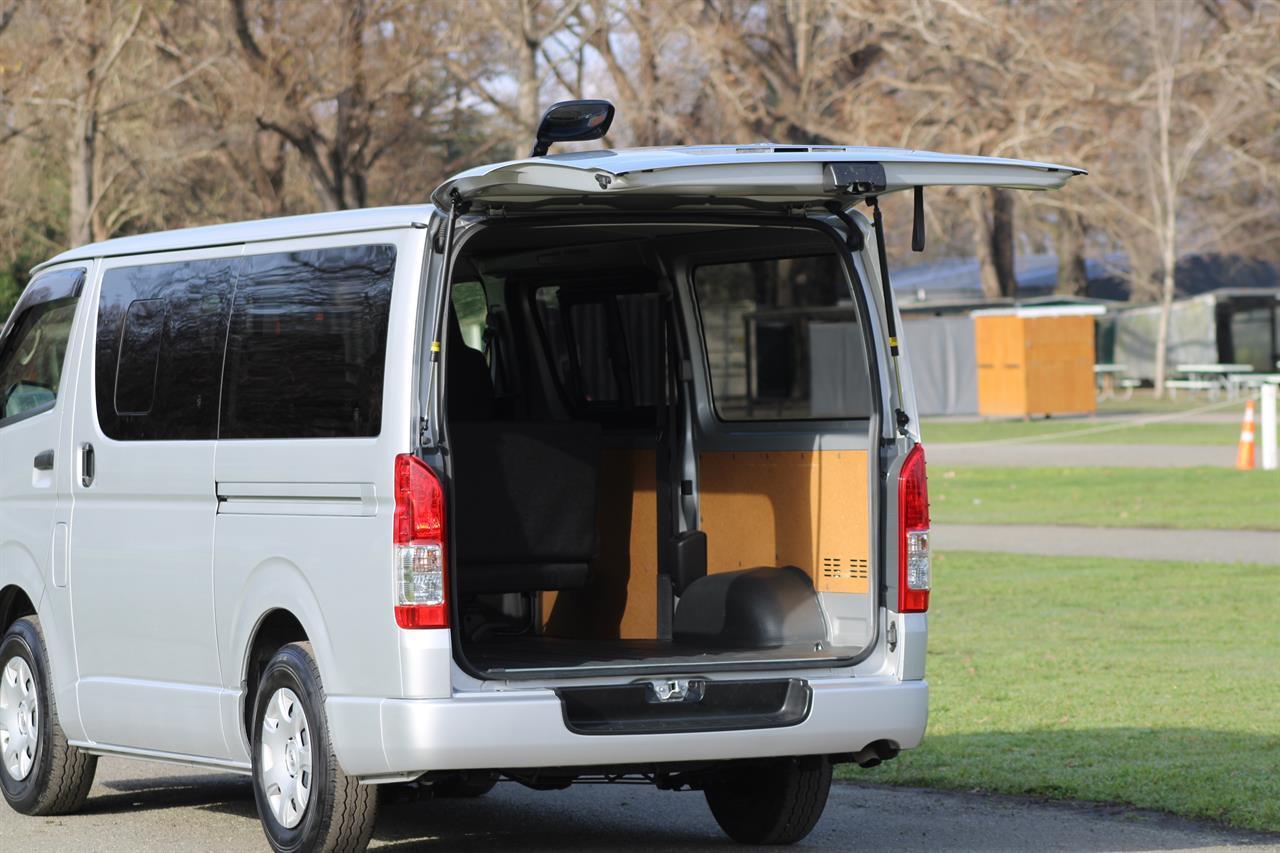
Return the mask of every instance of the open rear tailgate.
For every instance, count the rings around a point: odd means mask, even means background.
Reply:
[[[853,201],[865,196],[920,186],[989,186],[1037,190],[1057,189],[1083,169],[1040,162],[885,148],[769,145],[765,146],[719,146],[579,152],[481,166],[459,174],[438,187],[431,198],[439,207],[448,209],[455,190],[462,199],[488,206],[529,206],[541,209],[598,206],[622,208],[651,205],[689,207],[821,206],[833,199]],[[867,166],[878,178],[875,186],[851,186],[832,177],[857,165]]]

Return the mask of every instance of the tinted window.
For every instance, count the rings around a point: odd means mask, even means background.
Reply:
[[[246,257],[243,262],[230,321],[223,389],[220,438],[284,438],[376,436],[380,431],[385,346],[395,253],[394,246],[376,245]]]
[[[0,353],[0,424],[52,408],[57,396],[63,364],[73,322],[76,302],[72,299],[35,305],[25,310],[10,329]]]
[[[217,259],[111,269],[104,274],[99,311],[96,350],[96,395],[100,427],[107,436],[119,440],[194,440],[215,438],[222,357],[237,259]]]
[[[724,420],[771,420],[828,418],[860,418],[869,416],[872,402],[862,331],[845,275],[836,255],[820,255],[701,266],[694,271],[694,284],[716,412]]]
[[[128,308],[124,319],[115,389],[115,411],[127,415],[144,415],[150,413],[154,402],[160,350],[164,327],[166,300],[160,299],[134,300]]]

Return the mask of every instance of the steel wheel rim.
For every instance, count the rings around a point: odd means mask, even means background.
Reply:
[[[39,743],[39,710],[38,691],[33,672],[25,659],[15,654],[0,671],[0,763],[8,775],[16,781],[22,781],[32,772]]]
[[[290,688],[279,688],[273,694],[264,709],[259,764],[259,781],[273,815],[277,822],[286,829],[292,829],[300,823],[306,811],[312,786],[312,738],[306,714],[299,697]]]

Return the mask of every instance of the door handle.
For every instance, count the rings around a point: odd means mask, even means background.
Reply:
[[[33,464],[35,469],[41,471],[51,471],[54,466],[54,451],[50,448],[35,455]]]
[[[81,468],[80,473],[82,486],[89,487],[93,484],[95,473],[95,455],[93,446],[89,443],[83,443],[80,448],[81,452]]]

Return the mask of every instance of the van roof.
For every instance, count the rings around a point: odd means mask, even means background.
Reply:
[[[369,208],[318,213],[171,230],[117,238],[84,245],[64,252],[34,267],[32,273],[47,267],[66,262],[104,257],[145,254],[332,234],[381,230],[425,225],[436,210],[431,204]]]

